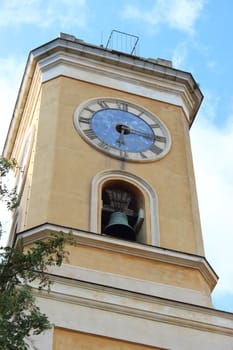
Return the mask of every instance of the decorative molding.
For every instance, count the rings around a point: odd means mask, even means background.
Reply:
[[[117,62],[113,59],[106,60],[106,55],[96,61],[96,57],[88,57],[76,54],[72,54],[68,52],[57,52],[45,58],[41,59],[39,63],[42,73],[42,83],[60,76],[64,76],[93,83],[126,92],[133,93],[140,96],[145,96],[151,99],[157,100],[182,107],[189,123],[192,121],[191,115],[196,103],[193,99],[193,93],[190,93],[186,86],[185,76],[173,78],[175,81],[171,80],[167,71],[162,74],[156,70],[156,64],[145,65],[142,69],[140,63],[137,67],[137,62],[128,62],[128,67],[124,61],[124,57],[122,54],[122,59]],[[142,60],[138,59],[139,63]]]
[[[17,235],[17,239],[23,237],[26,244],[32,243],[39,239],[45,238],[51,235],[51,232],[61,232],[68,233],[72,230],[78,245],[78,243],[97,248],[113,251],[145,258],[160,262],[173,264],[179,266],[192,268],[198,270],[201,274],[211,290],[213,289],[217,282],[218,277],[217,276],[205,258],[201,256],[186,253],[149,245],[142,244],[135,242],[131,242],[89,232],[79,230],[69,227],[65,227],[48,223],[46,223],[22,232]]]
[[[28,130],[33,122],[33,117],[35,122],[36,117],[34,113],[38,102],[40,97],[41,87],[41,72],[35,61],[30,57],[28,61],[27,65],[17,98],[16,103],[11,122],[9,128],[7,138],[4,147],[4,153],[7,158],[12,158],[13,144],[16,149],[15,152],[19,153],[22,146],[21,143],[22,136],[27,128]],[[17,155],[13,154],[13,158]]]
[[[126,291],[133,292],[137,291],[138,294],[142,294],[172,300],[208,307],[213,307],[209,293],[204,293],[197,290],[182,287],[174,285],[169,285],[165,283],[160,283],[138,278],[102,271],[66,264],[64,264],[60,267],[54,267],[48,268],[48,273],[54,275],[52,276],[62,277],[78,281],[83,281],[103,286],[115,288]]]
[[[100,46],[91,45],[70,36],[63,36],[45,44],[31,52],[29,56],[11,122],[10,133],[4,148],[4,154],[9,158],[12,150],[9,142],[16,133],[20,121],[27,102],[29,92],[35,89],[33,85],[35,81],[36,89],[40,89],[41,83],[62,75],[102,85],[154,99],[162,101],[179,106],[183,109],[190,127],[191,126],[203,98],[203,96],[197,84],[191,74],[159,63],[159,61],[137,57],[120,52],[105,49]]]
[[[41,291],[35,289],[35,293],[38,297],[70,304],[81,305],[89,309],[93,309],[104,310],[105,312],[116,313],[142,319],[150,320],[175,326],[192,328],[197,330],[233,336],[233,314],[211,308],[191,304],[143,294],[134,291],[125,291],[120,289],[108,287],[96,284],[87,283],[82,281],[73,280],[58,276],[50,276],[53,282],[51,292]],[[62,323],[62,319],[59,318],[60,326],[72,328],[71,324],[67,325]],[[73,325],[74,329],[78,330],[74,324]]]

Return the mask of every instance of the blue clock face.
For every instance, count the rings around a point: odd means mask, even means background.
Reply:
[[[161,158],[169,151],[170,145],[170,137],[166,128],[159,119],[144,109],[131,103],[116,99],[106,98],[105,99],[91,100],[77,108],[74,118],[75,125],[83,138],[93,146],[107,154],[116,158],[134,161],[147,161]]]
[[[91,127],[94,132],[102,141],[111,146],[117,149],[122,149],[122,151],[131,152],[140,152],[144,151],[148,149],[153,145],[155,137],[154,133],[151,127],[142,119],[134,114],[130,113],[130,112],[117,109],[105,108],[107,109],[100,110],[94,113],[91,122]]]

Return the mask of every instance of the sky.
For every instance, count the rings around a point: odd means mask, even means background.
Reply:
[[[111,31],[116,30],[138,36],[137,55],[147,58],[161,58],[172,60],[174,67],[192,73],[205,97],[190,132],[204,243],[207,259],[220,278],[213,294],[213,303],[217,309],[233,312],[233,265],[232,261],[233,233],[233,73],[232,65],[233,49],[233,23],[232,19],[233,1],[229,0],[64,0],[0,0],[0,30],[1,36],[0,59],[0,149],[2,149],[13,110],[28,55],[31,50],[59,36],[60,32],[67,33],[92,44],[106,46]],[[124,47],[117,48],[124,51]]]

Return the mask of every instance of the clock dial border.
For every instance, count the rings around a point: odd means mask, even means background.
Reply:
[[[98,150],[110,156],[118,159],[136,162],[145,162],[154,161],[163,158],[169,151],[171,147],[171,137],[169,131],[161,120],[156,116],[144,108],[133,103],[125,100],[109,97],[98,97],[100,98],[91,99],[80,104],[76,109],[74,115],[74,124],[75,128],[79,133],[83,139]],[[153,130],[154,140],[150,147],[142,151],[128,151],[112,145],[100,138],[98,134],[92,128],[91,123],[93,116],[98,112],[107,109],[111,109],[123,111],[133,115],[137,118],[139,118]]]

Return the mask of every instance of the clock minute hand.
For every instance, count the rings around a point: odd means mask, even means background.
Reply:
[[[124,134],[125,132],[124,128],[121,128],[120,135],[116,142],[119,143],[119,147],[120,146],[125,144],[124,138]]]
[[[130,133],[139,135],[149,139],[154,139],[154,135],[148,134],[150,133],[143,132],[143,131],[131,128],[129,128]]]

